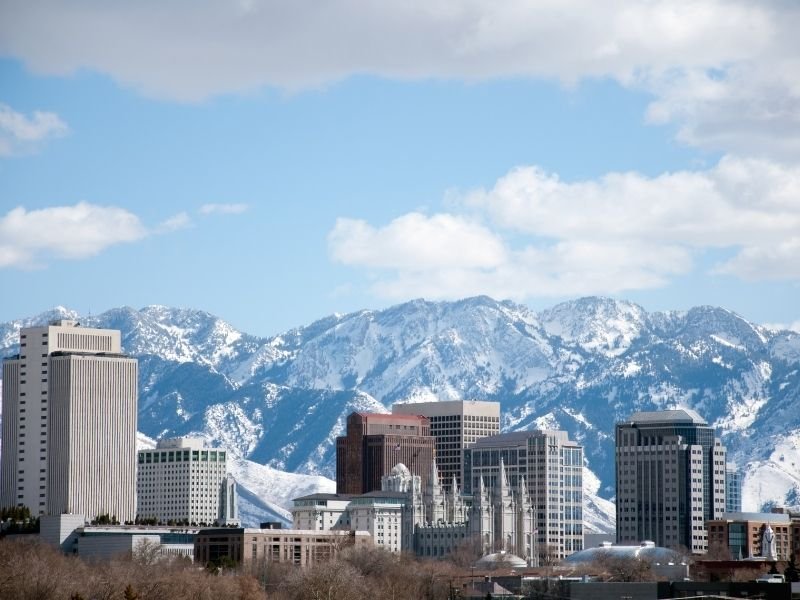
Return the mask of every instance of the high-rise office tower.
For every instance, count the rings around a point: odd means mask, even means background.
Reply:
[[[430,423],[428,418],[417,415],[402,415],[353,412],[347,418],[346,435],[337,438],[336,472],[337,494],[361,494],[381,490],[381,478],[389,473],[397,463],[404,463],[414,475],[421,475],[423,489],[426,484],[434,452],[434,439],[430,434]]]
[[[138,455],[137,494],[137,510],[139,518],[153,518],[165,522],[170,521],[210,525],[226,525],[238,523],[236,483],[227,471],[227,452],[222,449],[204,447],[203,440],[195,438],[175,438],[158,441],[156,449],[139,450]]]
[[[694,411],[687,409],[653,412],[636,412],[628,421],[616,424],[616,495],[617,543],[639,543],[646,539],[664,547],[684,546],[693,553],[704,553],[708,549],[706,522],[721,517],[726,507],[726,450],[715,436],[714,429]]]
[[[2,462],[0,466],[0,506],[27,506],[34,515],[71,513],[93,518],[103,513],[122,521],[135,519],[137,398],[137,361],[121,354],[120,331],[84,328],[74,321],[62,320],[47,326],[20,329],[20,354],[3,361]]]
[[[436,461],[440,478],[446,490],[450,490],[454,476],[459,488],[463,487],[463,449],[483,437],[498,434],[500,430],[500,405],[496,402],[469,400],[395,404],[392,408],[393,414],[422,415],[430,419],[431,433],[436,441]]]
[[[735,463],[726,463],[725,471],[726,483],[726,512],[731,513],[737,513],[742,512],[742,474]]]
[[[569,439],[565,431],[539,430],[511,432],[482,438],[464,450],[464,492],[474,496],[480,492],[481,485],[485,489],[498,489],[501,485],[517,491],[523,480],[529,501],[535,513],[534,518],[537,552],[548,551],[562,558],[583,548],[583,447]],[[508,480],[503,481],[503,470]]]

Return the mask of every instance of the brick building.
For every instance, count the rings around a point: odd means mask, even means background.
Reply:
[[[434,458],[435,448],[435,439],[430,433],[430,420],[424,416],[413,415],[364,413],[353,412],[347,418],[346,435],[337,438],[336,474],[337,494],[348,494],[357,495],[381,490],[381,478],[389,474],[394,466],[399,463],[406,464],[412,474],[421,476],[424,490],[427,483],[429,468]]]

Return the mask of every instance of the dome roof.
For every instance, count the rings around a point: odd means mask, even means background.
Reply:
[[[500,552],[488,554],[479,559],[474,565],[479,568],[494,569],[503,567],[510,568],[523,568],[527,567],[526,561],[518,556],[501,550]]]
[[[681,560],[681,556],[672,550],[656,546],[652,541],[646,541],[636,546],[617,546],[605,543],[600,546],[583,550],[572,554],[563,560],[564,564],[578,564],[591,563],[603,557],[609,556],[617,558],[639,558],[662,563],[674,562],[678,564]]]
[[[392,477],[393,476],[397,476],[410,477],[411,474],[408,468],[402,463],[398,463],[398,464],[394,466],[390,473]]]

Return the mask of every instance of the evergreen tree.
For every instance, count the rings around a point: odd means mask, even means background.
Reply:
[[[795,562],[794,555],[792,555],[789,560],[786,568],[784,572],[785,577],[788,582],[800,582],[800,571],[797,566]]]

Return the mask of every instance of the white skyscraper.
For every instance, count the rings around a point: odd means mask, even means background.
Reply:
[[[223,525],[238,523],[238,511],[235,479],[227,473],[226,450],[204,447],[202,438],[176,438],[159,441],[155,449],[142,450],[138,451],[138,479],[137,484],[138,514],[139,518],[154,518],[163,522],[172,521],[211,525],[215,523]]]
[[[47,326],[20,329],[20,355],[4,360],[3,368],[2,462],[0,466],[0,506],[27,506],[33,515],[73,513],[93,518],[104,513],[121,521],[134,519],[135,513],[137,398],[137,361],[121,354],[120,331],[84,328],[74,321],[61,320]]]

